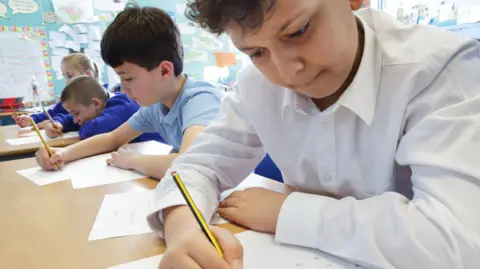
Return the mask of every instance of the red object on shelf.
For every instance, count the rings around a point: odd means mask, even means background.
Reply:
[[[11,111],[10,105],[11,105],[16,109],[24,108],[25,106],[23,102],[24,98],[22,97],[15,97],[13,98],[0,98],[0,110],[7,111]]]

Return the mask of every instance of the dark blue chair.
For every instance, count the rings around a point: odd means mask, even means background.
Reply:
[[[273,161],[268,154],[265,157],[259,164],[256,168],[254,172],[257,174],[267,178],[283,183],[283,178],[280,170],[279,169]]]

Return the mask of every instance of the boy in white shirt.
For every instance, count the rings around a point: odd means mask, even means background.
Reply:
[[[477,42],[437,28],[425,26],[406,26],[381,11],[366,9],[353,14],[362,4],[362,0],[245,0],[241,1],[213,0],[194,0],[189,6],[188,16],[213,32],[229,34],[237,48],[251,56],[254,65],[239,75],[234,95],[224,101],[220,117],[198,137],[188,152],[174,162],[167,175],[174,171],[179,173],[197,205],[208,220],[217,210],[219,193],[240,183],[253,169],[267,151],[286,177],[285,183],[297,188],[294,193],[284,194],[256,188],[234,193],[219,205],[218,213],[251,229],[274,234],[277,242],[318,249],[370,268],[396,268],[475,269],[480,261],[480,216],[477,209],[480,201],[480,48]],[[159,210],[149,216],[150,225],[164,232],[168,248],[158,268],[206,268],[211,269],[242,268],[242,247],[228,231],[212,228],[226,256],[222,259],[201,231],[172,180],[168,178],[161,181],[157,189]]]

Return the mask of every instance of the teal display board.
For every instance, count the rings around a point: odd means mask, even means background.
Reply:
[[[228,43],[228,38],[223,36],[218,38],[202,30],[189,25],[187,20],[184,15],[184,8],[185,0],[158,1],[159,0],[138,0],[137,3],[142,6],[152,6],[160,8],[168,12],[175,20],[180,27],[182,34],[182,41],[184,45],[185,57],[185,72],[196,78],[203,78],[204,74],[204,68],[215,66],[215,51],[223,52],[228,51],[232,51],[233,47]],[[51,32],[56,32],[66,24],[57,22],[50,23],[44,21],[44,16],[51,16],[54,11],[52,0],[0,0],[0,26],[13,27],[28,27],[44,29],[49,44]],[[101,30],[105,29],[116,14],[112,12],[105,12],[94,9],[94,13],[97,18],[97,22],[83,25],[95,25]],[[65,80],[53,72],[52,79],[54,90],[57,95],[61,92],[65,85]],[[230,74],[226,80],[221,82],[230,83],[234,80],[236,70],[239,68],[238,65],[229,68]],[[55,53],[52,46],[47,46],[48,54],[48,60],[52,66],[51,60]],[[103,81],[108,84],[108,72],[106,68],[103,68]],[[88,44],[80,44],[80,50],[91,49]],[[72,27],[76,24],[69,24],[68,27]]]

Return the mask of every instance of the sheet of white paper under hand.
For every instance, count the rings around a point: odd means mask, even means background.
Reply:
[[[280,269],[290,269],[294,268],[313,269],[319,269],[323,268],[334,269],[350,269],[361,268],[358,266],[316,250],[298,247],[294,246],[282,245],[275,243],[273,235],[260,233],[251,231],[235,234],[240,241],[244,249],[244,254],[243,269],[250,269],[271,268]],[[144,259],[108,268],[109,269],[156,269],[163,255],[159,255]]]
[[[30,180],[36,184],[41,186],[67,180],[70,178],[66,171],[46,171],[39,167],[33,167],[35,168],[30,168],[17,171],[17,173],[21,175]]]
[[[107,165],[106,160],[110,157],[111,153],[99,155],[83,159],[67,164],[64,169],[66,171],[71,175],[71,180],[73,188],[76,189],[85,188],[115,183],[128,181],[146,177],[145,175],[131,170],[125,170],[112,166]]]
[[[143,190],[143,191],[114,194],[105,195],[103,202],[100,208],[88,239],[90,241],[125,236],[145,234],[154,232],[149,226],[147,220],[147,216],[154,211],[154,204],[155,190]],[[223,223],[227,223],[227,221],[221,218],[217,214],[212,221],[211,224],[215,225]]]

